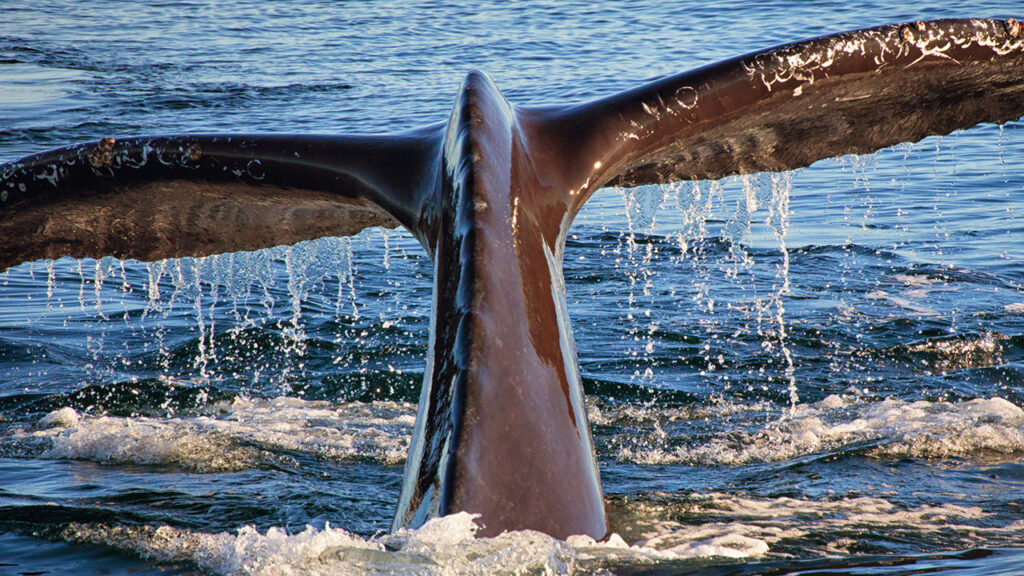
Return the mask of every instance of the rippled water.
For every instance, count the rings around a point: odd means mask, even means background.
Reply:
[[[987,125],[866,156],[824,161],[795,173],[597,193],[574,225],[566,252],[567,290],[614,537],[604,543],[523,533],[475,539],[472,518],[454,515],[413,532],[389,535],[423,371],[430,303],[430,261],[408,234],[383,230],[252,253],[151,263],[67,259],[29,263],[0,274],[0,574],[256,574],[578,572],[973,574],[1017,574],[1024,563],[1024,184],[1024,130]],[[727,57],[818,34],[916,18],[1022,16],[1013,2],[760,2],[522,2],[472,9],[458,3],[164,2],[128,8],[117,2],[5,2],[0,19],[0,160],[102,136],[190,132],[389,132],[444,120],[464,73],[481,68],[518,104],[581,101]]]

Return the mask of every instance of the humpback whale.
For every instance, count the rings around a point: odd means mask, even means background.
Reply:
[[[433,517],[461,511],[479,514],[482,535],[532,528],[560,538],[579,533],[601,538],[609,531],[565,296],[562,263],[567,233],[575,215],[597,189],[795,169],[832,156],[860,153],[988,122],[1003,123],[1024,116],[1024,29],[1013,19],[913,22],[842,33],[768,49],[670,77],[583,104],[524,108],[509,103],[485,73],[470,72],[459,90],[449,120],[414,131],[386,135],[192,135],[111,138],[37,154],[0,166],[0,270],[39,258],[111,256],[149,260],[256,249],[327,236],[351,235],[368,226],[406,227],[430,255],[434,268],[430,338],[416,424],[393,528],[418,526]]]

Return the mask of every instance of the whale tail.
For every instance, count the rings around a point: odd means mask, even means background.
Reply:
[[[560,537],[584,533],[600,538],[608,530],[565,301],[561,264],[566,235],[574,216],[597,188],[723,177],[732,174],[795,169],[834,155],[861,153],[986,122],[1016,121],[1024,112],[1024,26],[1014,20],[948,20],[887,26],[818,38],[732,59],[581,105],[520,109],[508,103],[484,74],[471,73],[461,89],[450,122],[403,134],[376,136],[238,136],[194,135],[102,141],[31,156],[0,167],[0,269],[38,258],[109,255],[147,260],[254,249],[332,235],[350,235],[369,225],[405,226],[431,255],[435,268],[431,339],[416,427],[395,526],[415,526],[432,516],[462,510],[480,513],[486,534],[532,527]]]
[[[520,120],[529,119],[535,149],[559,158],[557,174],[574,214],[597,188],[608,185],[627,187],[678,180],[717,179],[731,174],[789,170],[842,154],[863,153],[984,123],[1017,120],[1024,110],[1024,23],[1011,20],[945,20],[892,25],[817,38],[731,59],[584,104],[517,110]],[[147,260],[255,249],[331,235],[350,235],[369,225],[404,226],[426,243],[435,215],[442,154],[449,132],[440,124],[402,134],[366,136],[252,135],[191,135],[102,141],[35,154],[0,167],[0,270],[38,258],[114,256]]]

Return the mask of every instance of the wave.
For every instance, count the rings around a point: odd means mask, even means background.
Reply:
[[[404,462],[415,417],[415,406],[408,403],[384,401],[336,405],[322,401],[307,401],[293,398],[257,399],[239,397],[230,402],[218,402],[198,416],[165,418],[140,416],[126,417],[83,415],[68,406],[47,414],[33,427],[12,429],[7,435],[8,453],[39,458],[86,460],[107,464],[169,465],[196,472],[223,472],[275,465],[289,465],[293,454],[331,461],[370,461],[390,465]]]
[[[102,545],[128,551],[157,563],[190,563],[211,574],[275,576],[289,574],[542,574],[606,573],[616,568],[662,566],[678,560],[706,558],[754,559],[861,554],[874,539],[863,536],[884,533],[889,540],[905,543],[936,537],[950,545],[950,534],[956,534],[955,545],[966,548],[981,542],[1012,544],[1024,525],[1020,519],[1007,525],[990,525],[990,514],[977,507],[950,504],[901,507],[878,497],[854,497],[818,500],[787,498],[760,499],[744,495],[712,493],[685,497],[669,495],[620,503],[639,537],[631,544],[616,533],[601,542],[586,536],[571,536],[563,541],[535,531],[510,531],[493,538],[477,538],[478,518],[465,512],[431,520],[420,528],[366,538],[327,524],[293,533],[274,527],[263,532],[249,525],[234,532],[207,533],[168,526],[117,526],[99,523],[72,523],[59,536],[70,542]],[[688,511],[689,520],[674,520],[682,507]]]
[[[243,527],[235,533],[210,534],[169,527],[129,527],[88,524],[71,524],[61,536],[71,542],[110,546],[135,553],[146,559],[163,563],[192,563],[210,574],[273,576],[291,574],[403,574],[421,575],[444,574],[556,574],[589,573],[611,562],[622,564],[701,557],[747,558],[763,555],[768,549],[765,543],[737,534],[718,536],[662,549],[630,546],[615,534],[602,543],[580,535],[562,541],[536,531],[513,531],[491,538],[476,538],[478,527],[475,515],[460,513],[429,521],[417,530],[402,529],[393,534],[365,538],[329,525],[319,528],[310,526],[295,535],[273,527],[263,533],[252,527]]]
[[[589,419],[596,427],[600,451],[621,462],[643,465],[743,466],[751,463],[784,461],[809,455],[848,452],[880,458],[908,457],[926,459],[962,458],[995,461],[1019,457],[1024,451],[1024,410],[1000,396],[956,402],[869,398],[852,392],[785,409],[767,402],[743,403],[726,401],[680,406],[613,404],[589,399]],[[11,424],[3,435],[3,455],[52,459],[88,460],[105,464],[164,465],[197,472],[224,472],[271,466],[291,467],[297,457],[336,462],[356,461],[398,466],[405,461],[416,410],[414,403],[389,401],[335,403],[294,398],[255,399],[242,396],[229,401],[214,402],[193,416],[116,416],[81,413],[70,406],[54,410],[32,425]]]
[[[647,496],[613,505],[629,518],[630,527],[626,537],[637,537],[634,548],[664,550],[681,546],[693,548],[708,540],[742,537],[763,543],[773,556],[825,556],[888,552],[912,553],[932,549],[939,543],[949,549],[963,549],[983,543],[987,545],[1017,545],[1024,522],[1017,517],[996,514],[980,507],[955,503],[899,505],[881,496],[853,496],[824,498],[819,500],[790,497],[760,498],[744,494],[707,493],[682,497],[672,494]]]
[[[593,418],[596,423],[653,420],[646,433],[638,434],[635,428],[614,437],[608,442],[615,458],[621,461],[647,465],[677,464],[711,466],[736,466],[759,462],[783,461],[811,454],[827,453],[867,446],[867,454],[877,457],[948,458],[1012,458],[1024,453],[1024,410],[1004,398],[975,399],[959,402],[929,401],[910,401],[892,398],[874,401],[857,394],[831,395],[816,403],[796,406],[764,424],[752,426],[744,419],[744,428],[694,434],[688,426],[672,424],[708,418],[706,410],[642,411],[634,415],[635,408],[614,408]],[[737,406],[725,402],[716,419],[737,411]]]

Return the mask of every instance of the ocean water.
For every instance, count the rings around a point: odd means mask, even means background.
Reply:
[[[880,574],[1024,574],[1024,128],[1014,122],[976,128],[863,156],[826,160],[796,172],[597,193],[575,223],[566,249],[567,294],[614,537],[605,542],[521,532],[476,539],[474,518],[456,514],[412,531],[387,534],[397,501],[424,365],[431,290],[429,259],[406,232],[382,229],[257,252],[149,263],[108,259],[39,261],[0,272],[0,574],[398,574],[493,573]],[[58,146],[110,136],[196,132],[392,132],[445,120],[461,80],[470,69],[485,70],[515,104],[580,102],[742,53],[831,32],[923,18],[1024,16],[1016,2],[883,1],[631,2],[523,1],[474,8],[458,2],[331,2],[169,1],[148,3],[5,0],[0,8],[0,163]]]

